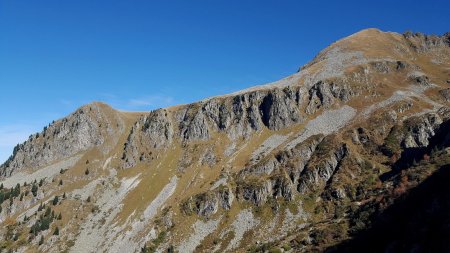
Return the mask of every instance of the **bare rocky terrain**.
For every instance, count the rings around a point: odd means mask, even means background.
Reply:
[[[372,252],[388,251],[393,252],[449,252],[450,244],[445,240],[450,234],[447,224],[450,219],[448,192],[438,191],[437,185],[445,191],[450,167],[450,33],[440,36],[409,32],[404,34],[367,29],[333,43],[297,72],[279,81],[226,95],[213,97],[194,103],[139,113],[118,111],[100,102],[85,105],[66,117],[55,121],[14,149],[12,155],[0,168],[0,252]]]

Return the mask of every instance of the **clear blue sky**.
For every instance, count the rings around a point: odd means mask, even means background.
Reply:
[[[93,101],[104,101],[119,109],[143,111],[175,104],[192,102],[209,96],[227,93],[251,86],[277,80],[294,72],[313,57],[319,51],[334,41],[364,28],[375,27],[388,31],[402,32],[409,30],[440,34],[450,30],[450,1],[364,1],[244,1],[221,1],[217,0],[193,1],[95,1],[91,0],[61,1],[26,1],[0,0],[0,163],[10,155],[15,144],[24,141],[30,134],[41,130],[43,126],[70,113],[83,104]]]

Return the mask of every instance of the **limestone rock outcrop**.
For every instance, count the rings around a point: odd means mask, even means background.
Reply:
[[[26,142],[18,145],[14,148],[13,154],[0,168],[0,176],[9,176],[13,173],[25,168],[35,170],[39,168],[50,164],[60,159],[69,157],[78,153],[103,144],[107,139],[115,134],[121,133],[124,129],[124,124],[117,112],[107,105],[100,103],[93,103],[82,107],[63,119],[54,122],[47,127],[41,132],[30,136]]]

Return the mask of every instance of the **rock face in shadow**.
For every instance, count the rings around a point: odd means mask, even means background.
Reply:
[[[424,147],[429,146],[429,141],[428,141],[431,137],[435,135],[435,130],[442,124],[443,120],[438,114],[434,113],[430,113],[423,116],[416,117],[411,119],[407,120],[404,124],[406,128],[406,134],[404,139],[403,144],[405,148]]]
[[[443,108],[436,113],[427,114],[408,120],[404,123],[407,126],[404,128],[407,136],[401,143],[404,148],[398,160],[393,165],[393,170],[381,176],[383,179],[387,178],[399,172],[404,168],[412,165],[419,160],[425,155],[431,153],[433,148],[437,148],[448,147],[450,143],[450,108]],[[429,132],[422,131],[423,137],[421,134],[421,141],[414,141],[414,144],[420,143],[420,145],[413,145],[409,147],[404,144],[411,137],[411,129],[423,129],[423,126],[428,122],[428,118],[432,118],[433,122],[437,122],[440,124],[434,124]]]
[[[377,215],[373,216],[372,220],[373,226],[367,230],[364,230],[355,235],[353,239],[328,249],[327,252],[450,252],[450,246],[447,239],[450,238],[450,228],[448,225],[450,221],[450,184],[447,183],[450,179],[450,165],[446,165],[441,168],[422,183],[410,191],[406,196],[395,201],[393,205]]]

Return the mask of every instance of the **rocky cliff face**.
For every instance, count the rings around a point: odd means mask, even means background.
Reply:
[[[196,252],[272,251],[304,252],[340,249],[336,246],[371,226],[371,219],[388,208],[401,196],[450,163],[450,109],[449,105],[450,55],[449,35],[433,36],[412,33],[400,34],[368,29],[338,41],[322,51],[310,62],[293,75],[273,83],[189,104],[155,110],[147,113],[119,112],[103,104],[97,103],[84,106],[66,118],[56,121],[15,149],[10,159],[0,167],[0,177],[4,188],[0,189],[0,237],[7,244],[0,244],[0,249],[23,251],[116,252],[163,251]]]
[[[211,192],[199,194],[192,196],[184,202],[182,203],[181,207],[185,215],[190,215],[194,213],[201,216],[208,217],[216,213],[219,209],[219,207],[225,210],[229,210],[234,199],[234,195],[231,189],[227,185]]]
[[[427,35],[419,32],[414,33],[412,32],[407,32],[403,34],[410,44],[411,47],[419,52],[425,52],[430,50],[434,50],[438,49],[443,48],[450,45],[450,33],[447,33],[442,36],[431,35]]]
[[[98,103],[94,103],[82,107],[67,117],[52,123],[41,132],[30,136],[28,140],[22,144],[17,145],[14,149],[13,154],[0,168],[0,175],[5,176],[10,176],[15,172],[25,169],[35,170],[39,168],[50,164],[63,158],[66,158],[78,153],[104,144],[106,139],[112,137],[115,133],[123,131],[124,126],[122,120],[118,117],[116,112],[110,107],[106,105]]]
[[[429,145],[429,141],[435,134],[435,130],[444,122],[439,115],[435,113],[430,113],[422,116],[412,118],[405,121],[404,124],[407,129],[406,132],[406,136],[404,137],[403,144],[405,148],[426,147]]]
[[[171,144],[174,137],[174,127],[167,110],[161,109],[160,110],[152,111],[150,114],[140,118],[132,127],[124,147],[124,152],[122,158],[124,161],[124,167],[129,168],[134,166],[139,161],[150,161],[154,159],[152,150],[158,150],[156,149],[166,148]]]

